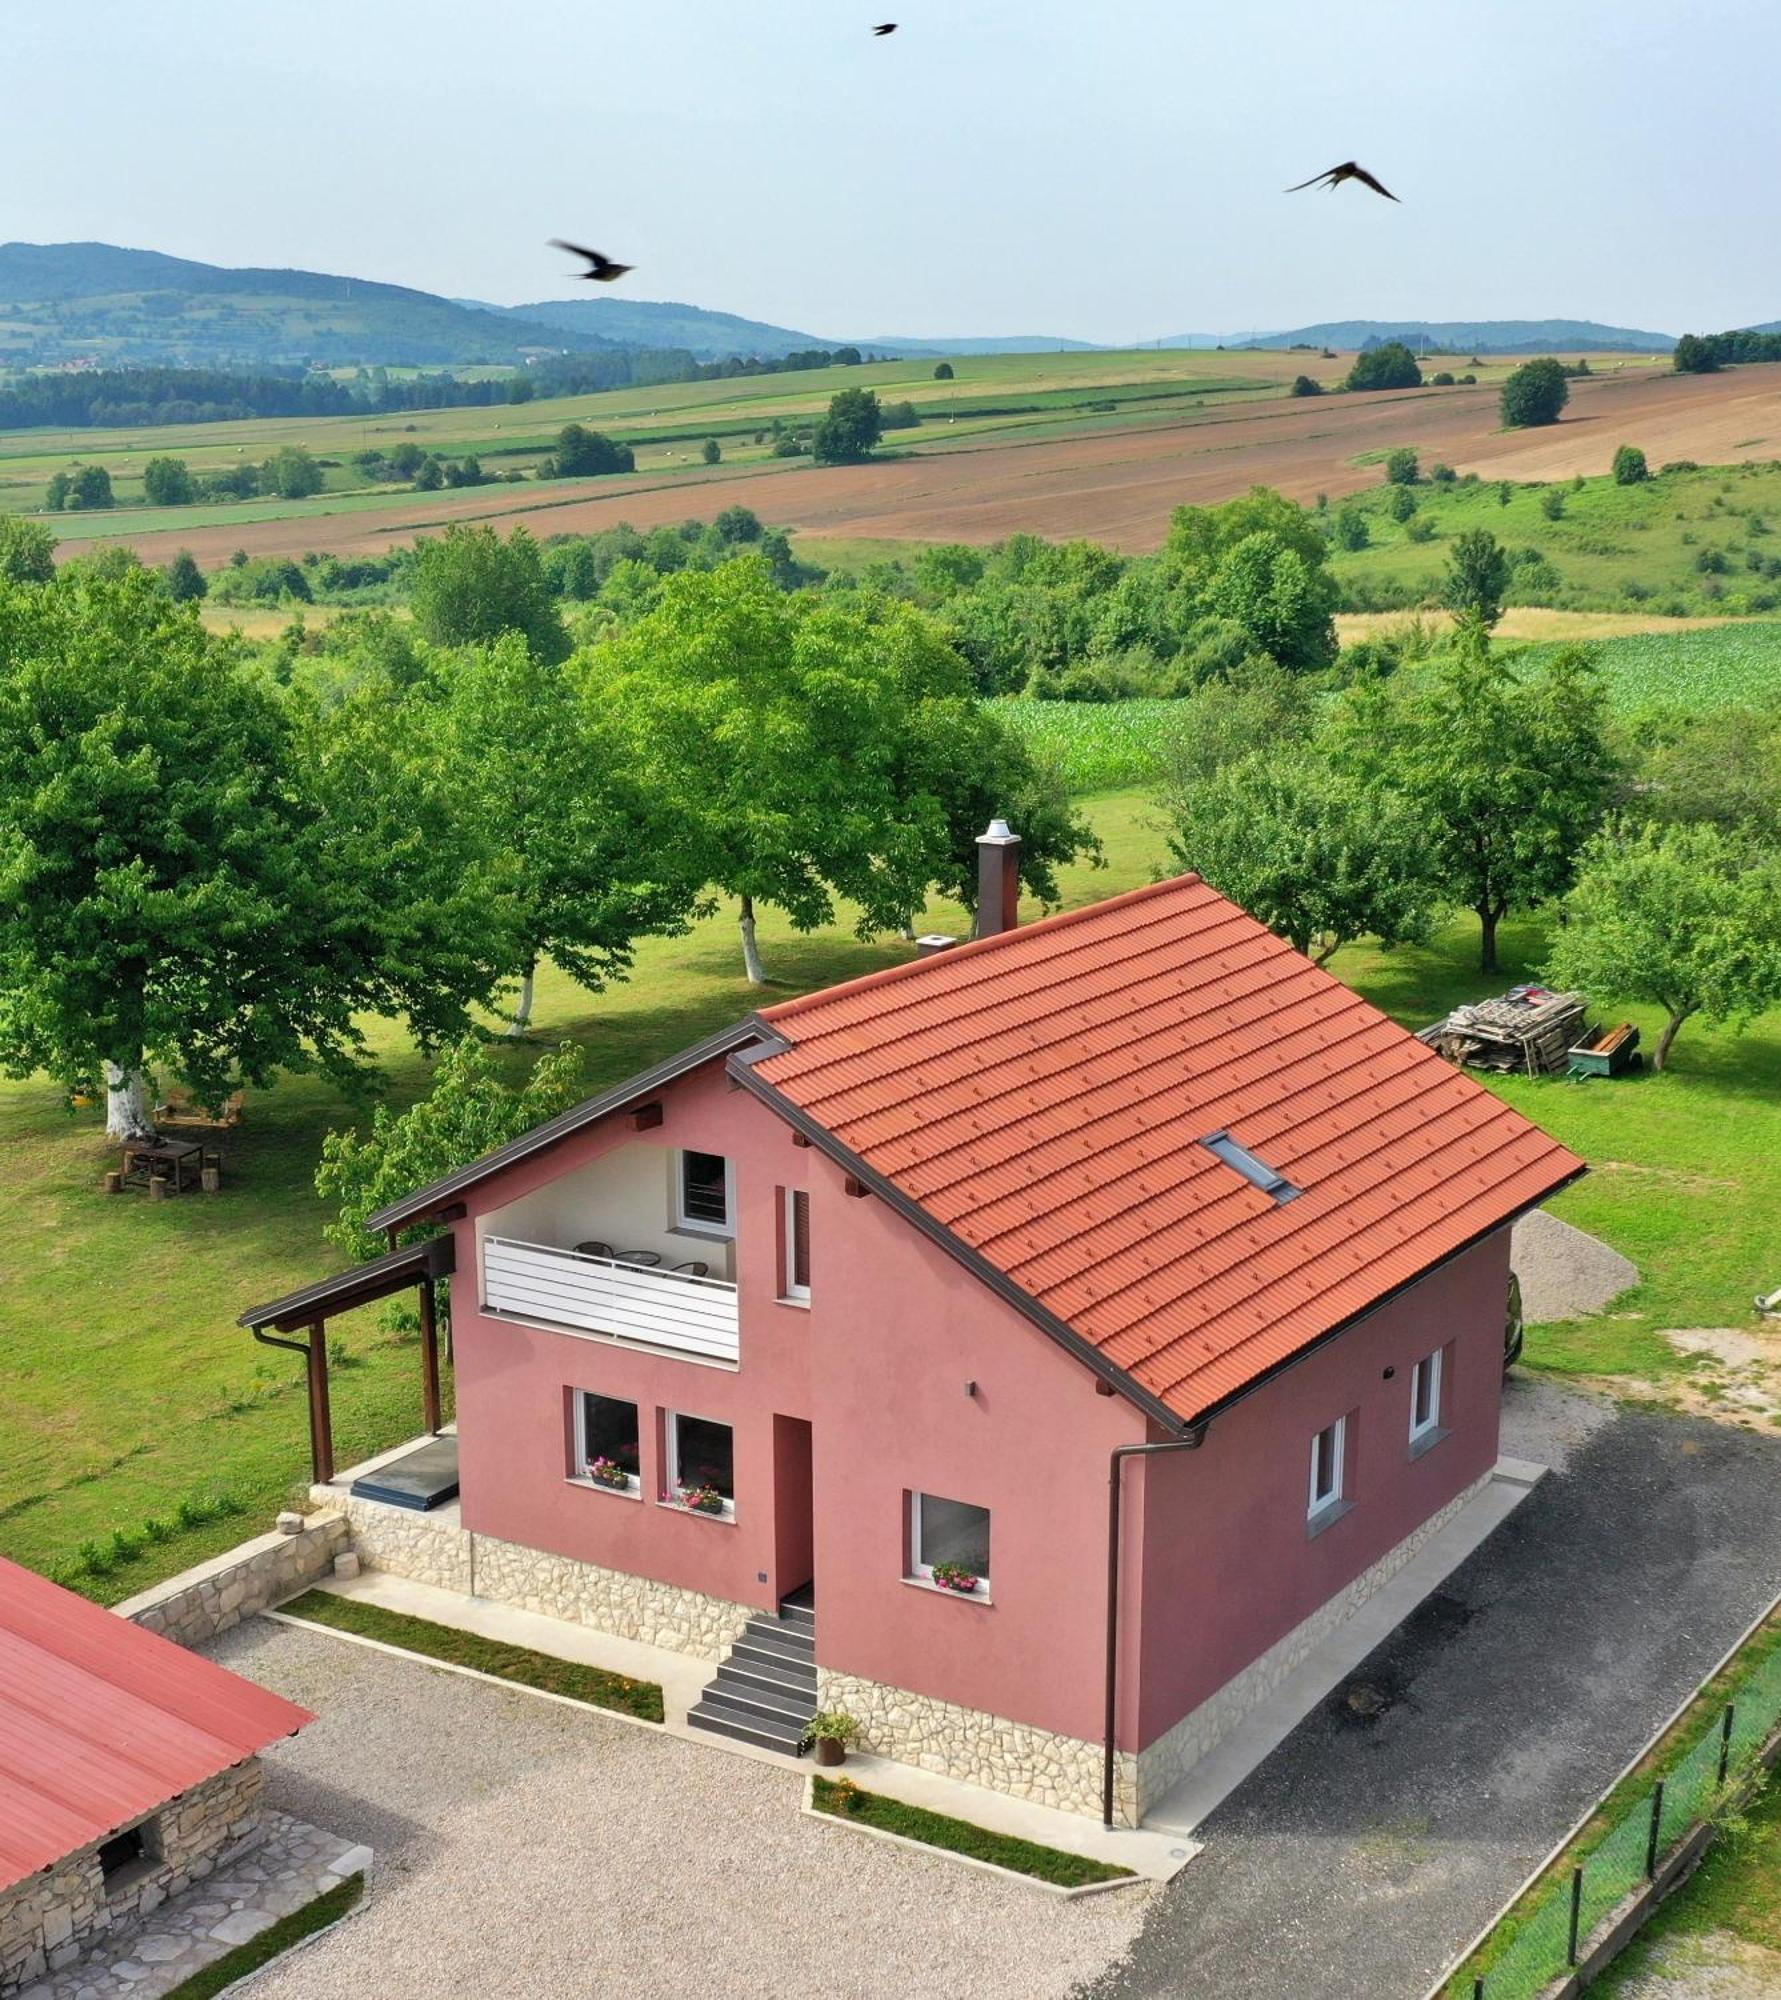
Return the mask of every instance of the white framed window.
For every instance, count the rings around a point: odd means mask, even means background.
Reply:
[[[1308,1516],[1315,1521],[1327,1516],[1342,1503],[1345,1496],[1345,1465],[1347,1434],[1347,1417],[1342,1417],[1316,1434],[1311,1441]]]
[[[664,1504],[722,1519],[735,1519],[734,1451],[731,1425],[671,1411],[664,1414],[665,1485],[661,1497]]]
[[[990,1584],[990,1511],[983,1507],[913,1490],[908,1496],[910,1576],[961,1595],[987,1597]]]
[[[811,1297],[809,1250],[810,1246],[810,1219],[809,1194],[800,1190],[781,1190],[783,1280],[782,1299],[788,1302],[807,1304]]]
[[[675,1157],[674,1220],[677,1229],[725,1239],[733,1238],[735,1204],[732,1165],[724,1156],[684,1149]]]
[[[1431,1440],[1441,1428],[1443,1352],[1438,1349],[1416,1364],[1412,1374],[1409,1440],[1412,1447]]]
[[[575,1428],[574,1475],[604,1490],[634,1495],[640,1495],[640,1429],[638,1405],[634,1402],[579,1390],[574,1397]]]

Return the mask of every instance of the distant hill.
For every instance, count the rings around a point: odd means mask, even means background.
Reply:
[[[593,296],[568,300],[548,300],[506,308],[469,301],[459,302],[502,317],[627,345],[685,350],[704,362],[741,356],[776,360],[794,352],[839,346],[841,342],[727,313],[674,302],[656,302],[614,297]]]
[[[423,291],[358,278],[291,269],[228,268],[104,243],[42,244],[0,243],[0,365],[35,366],[89,359],[108,365],[259,366],[346,364],[438,365],[521,362],[530,353],[609,349],[616,344],[593,333],[537,324],[513,315],[490,315]]]
[[[1283,331],[1222,336],[1227,348],[1242,345],[1275,349],[1297,345],[1327,346],[1340,350],[1363,349],[1394,340],[1440,353],[1545,353],[1563,349],[1666,353],[1676,344],[1672,335],[1587,321],[1558,319],[1461,322],[1353,320],[1321,323]],[[1206,336],[1182,335],[1164,340],[1163,346],[1205,346]]]
[[[597,296],[565,300],[541,301],[505,308],[484,305],[481,309],[563,329],[582,330],[619,342],[685,349],[703,361],[752,357],[775,359],[803,350],[851,345],[881,355],[920,357],[928,356],[1093,350],[1095,344],[1042,335],[944,338],[821,336],[686,304]]]

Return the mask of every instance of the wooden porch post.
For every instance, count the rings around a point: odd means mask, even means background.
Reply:
[[[421,1280],[419,1305],[421,1326],[424,1424],[429,1434],[438,1435],[442,1425],[442,1412],[434,1279],[429,1275]]]
[[[318,1321],[310,1327],[307,1351],[307,1369],[312,1450],[312,1468],[316,1484],[326,1484],[332,1481],[335,1469],[329,1394],[325,1322]]]

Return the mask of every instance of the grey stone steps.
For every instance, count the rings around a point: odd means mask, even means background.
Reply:
[[[814,1697],[802,1702],[794,1696],[767,1692],[755,1687],[730,1681],[721,1671],[719,1676],[704,1689],[700,1698],[700,1706],[739,1711],[739,1719],[757,1724],[762,1721],[771,1726],[803,1730],[815,1712]]]
[[[779,1617],[781,1623],[815,1634],[815,1612],[813,1607],[788,1601],[781,1606]]]
[[[780,1729],[762,1722],[758,1724],[744,1721],[737,1714],[709,1705],[704,1698],[687,1713],[689,1726],[790,1756],[801,1754],[802,1730],[797,1728]]]
[[[815,1684],[806,1678],[790,1679],[771,1669],[764,1669],[750,1662],[737,1660],[733,1654],[719,1669],[712,1686],[735,1686],[738,1691],[775,1701],[783,1706],[813,1712],[816,1699]]]
[[[770,1618],[758,1617],[749,1621],[742,1636],[751,1641],[808,1659],[814,1658],[814,1630],[797,1627]]]
[[[813,1659],[803,1658],[744,1639],[734,1643],[726,1663],[749,1667],[764,1676],[814,1690],[816,1683],[816,1669]]]

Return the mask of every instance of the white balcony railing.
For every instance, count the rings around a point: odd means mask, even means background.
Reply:
[[[739,1353],[738,1287],[724,1281],[649,1268],[570,1250],[492,1236],[483,1241],[484,1304],[491,1310],[735,1363]]]

